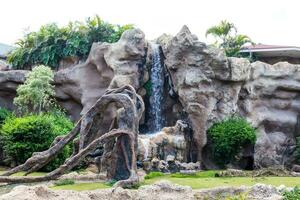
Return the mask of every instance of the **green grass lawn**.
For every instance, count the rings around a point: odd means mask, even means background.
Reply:
[[[102,182],[94,182],[92,183],[76,183],[71,185],[67,185],[55,186],[51,187],[51,189],[60,190],[74,190],[78,191],[91,190],[101,189],[110,188],[111,186]]]
[[[250,186],[259,183],[268,184],[276,186],[283,185],[290,187],[294,187],[296,186],[300,187],[300,177],[258,177],[254,178],[250,177],[214,177],[216,171],[205,171],[197,173],[196,175],[187,175],[175,174],[156,176],[150,176],[150,178],[145,180],[141,185],[147,185],[152,184],[160,180],[167,180],[177,184],[182,185],[190,186],[194,189],[209,188],[221,186],[242,186],[240,185]],[[91,183],[77,183],[69,185],[53,186],[52,189],[67,190],[74,190],[78,191],[99,189],[110,188],[110,185],[103,182],[95,182]],[[40,176],[46,174],[42,172],[35,172],[29,175],[32,176]],[[19,177],[25,173],[21,172],[14,175]],[[3,172],[0,168],[0,174]]]
[[[283,185],[290,187],[294,187],[296,186],[300,187],[300,177],[261,177],[257,178],[245,177],[212,178],[177,178],[167,175],[165,176],[146,180],[142,185],[147,185],[152,184],[160,180],[168,180],[174,183],[181,185],[190,186],[194,189],[211,188],[221,186],[242,186],[240,185],[251,186],[257,183],[261,183],[268,184],[276,186]],[[106,184],[97,182],[98,183],[76,183],[72,185],[55,186],[51,189],[70,190],[77,190],[75,191],[90,190],[101,189],[111,187]]]
[[[180,185],[190,186],[194,189],[211,188],[221,186],[242,186],[240,185],[251,186],[257,183],[262,183],[276,186],[283,185],[290,187],[294,187],[296,186],[300,187],[300,177],[258,177],[254,178],[250,177],[214,177],[216,171],[205,171],[192,175],[184,175],[178,174],[150,176],[150,178],[145,180],[141,185],[147,185],[152,184],[160,180],[167,180]],[[108,184],[102,183],[76,183],[72,185],[54,186],[53,189],[66,189],[82,191],[83,190],[91,190],[105,188],[109,188]]]
[[[168,180],[174,183],[181,185],[191,186],[194,189],[209,188],[221,186],[239,186],[243,185],[247,186],[251,186],[257,183],[261,183],[268,184],[276,186],[283,185],[290,187],[300,186],[300,177],[259,177],[255,178],[249,177],[220,177],[198,178],[193,178],[189,177],[185,178],[181,178],[171,177],[170,175],[166,175],[162,177],[158,177],[151,179],[147,179],[144,184],[152,184],[157,181],[162,180]]]
[[[42,176],[48,173],[42,172],[34,172],[28,175],[29,176]],[[19,172],[13,175],[11,176],[22,176],[26,173],[24,172]],[[4,168],[0,168],[0,175],[4,172],[5,172]]]

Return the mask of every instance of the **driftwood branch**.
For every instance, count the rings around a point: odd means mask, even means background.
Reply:
[[[112,154],[115,159],[110,162],[111,165],[107,172],[110,178],[121,180],[115,185],[124,187],[138,182],[138,177],[136,171],[136,162],[137,140],[139,121],[145,108],[142,98],[138,95],[133,87],[128,84],[120,88],[108,90],[87,112],[77,123],[73,129],[65,136],[61,136],[55,140],[49,149],[45,151],[36,153],[23,164],[12,169],[0,176],[0,182],[11,183],[27,183],[54,180],[58,178],[65,173],[73,169],[86,156],[100,145],[111,144],[106,149],[106,153]],[[22,171],[26,171],[25,175],[29,174],[40,169],[51,161],[64,147],[75,139],[78,134],[80,135],[79,144],[71,157],[67,159],[63,165],[44,176],[38,177],[10,177],[10,175]],[[101,118],[104,118],[103,113],[110,105],[114,105],[118,111],[117,116],[111,129],[117,125],[117,129],[109,130],[103,135],[101,129]],[[120,167],[118,163],[124,163]],[[119,173],[123,173],[122,177]]]

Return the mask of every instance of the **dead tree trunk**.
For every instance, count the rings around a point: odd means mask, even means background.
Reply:
[[[110,153],[115,159],[111,161],[111,165],[107,173],[109,178],[120,180],[116,185],[125,187],[126,185],[130,185],[137,182],[138,178],[136,172],[136,156],[137,146],[138,124],[144,110],[144,104],[142,98],[137,94],[132,86],[127,85],[120,88],[108,90],[90,109],[77,123],[71,132],[65,136],[60,138],[46,151],[36,153],[23,164],[14,168],[0,176],[0,182],[13,183],[22,183],[46,181],[56,179],[68,171],[72,169],[89,153],[94,150],[100,145],[105,145],[106,143],[110,143],[111,148],[106,148],[106,153]],[[55,170],[42,177],[11,177],[9,176],[20,171],[28,172],[26,174],[39,170],[48,163],[69,143],[73,141],[78,134],[80,134],[80,136],[78,152],[73,153],[71,157],[66,160],[65,163]],[[111,103],[118,109],[115,129],[109,131],[101,135],[101,121],[105,116],[102,115]]]

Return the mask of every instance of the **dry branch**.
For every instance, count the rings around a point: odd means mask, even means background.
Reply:
[[[139,121],[145,108],[142,98],[136,93],[134,88],[128,84],[120,88],[108,90],[87,112],[77,123],[71,132],[65,136],[56,139],[48,150],[36,153],[23,164],[14,168],[0,176],[0,182],[11,183],[27,183],[53,180],[58,178],[75,167],[89,153],[94,150],[100,145],[109,144],[105,151],[116,159],[110,161],[111,165],[107,172],[110,178],[121,179],[127,180],[121,180],[115,185],[124,187],[139,182],[136,170],[136,157],[137,143],[138,127]],[[31,173],[40,169],[47,164],[69,143],[73,141],[78,134],[80,135],[79,146],[73,153],[71,157],[67,159],[63,165],[44,176],[38,177],[11,177],[9,176],[20,171],[26,171],[25,175]],[[101,135],[101,119],[104,112],[112,103],[118,109],[117,118],[113,121],[117,129],[110,130]],[[122,167],[117,164],[122,162]],[[121,177],[119,173],[124,173]]]

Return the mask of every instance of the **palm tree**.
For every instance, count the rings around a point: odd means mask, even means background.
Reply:
[[[206,38],[208,35],[212,35],[216,40],[214,44],[216,46],[219,48],[224,49],[226,55],[229,56],[238,57],[240,56],[239,52],[242,46],[246,44],[247,43],[251,43],[253,44],[252,40],[246,35],[237,34],[237,29],[234,24],[229,22],[225,20],[222,20],[218,25],[210,27],[206,32]]]

